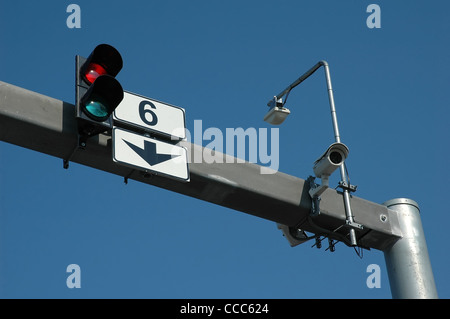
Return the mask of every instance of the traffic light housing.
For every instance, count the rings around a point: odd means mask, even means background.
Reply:
[[[76,55],[76,116],[78,124],[78,132],[81,140],[85,141],[88,138],[107,131],[111,131],[112,127],[112,120],[111,116],[113,112],[123,99],[124,93],[121,85],[115,78],[122,68],[123,64],[122,58],[119,52],[113,47],[107,44],[99,44],[87,58]]]

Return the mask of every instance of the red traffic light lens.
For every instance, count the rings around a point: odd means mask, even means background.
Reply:
[[[91,84],[96,80],[99,76],[108,74],[105,68],[99,64],[94,63],[90,63],[86,69],[85,73],[85,77],[87,81]]]

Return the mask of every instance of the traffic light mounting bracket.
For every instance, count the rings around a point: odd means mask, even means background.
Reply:
[[[68,169],[70,160],[72,159],[77,150],[84,150],[86,146],[87,139],[85,136],[81,135],[77,132],[77,145],[75,146],[70,154],[67,158],[63,159],[63,167],[64,169]]]

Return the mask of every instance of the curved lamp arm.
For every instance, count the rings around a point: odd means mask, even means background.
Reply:
[[[321,60],[291,84],[284,90],[278,94],[272,99],[268,102],[268,106],[271,106],[273,103],[273,99],[278,100],[287,94],[293,89],[317,71],[320,67],[324,66],[326,80],[329,99],[330,104],[330,108],[333,126],[335,138],[335,142],[340,142],[340,136],[335,107],[333,92],[330,75],[329,66],[327,62],[323,60]]]

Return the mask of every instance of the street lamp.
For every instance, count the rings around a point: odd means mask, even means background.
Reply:
[[[282,98],[278,99],[275,96],[274,99],[269,102],[268,105],[270,108],[269,112],[268,112],[264,118],[264,122],[265,121],[273,125],[278,125],[282,123],[290,113],[290,109],[284,108],[282,100]]]
[[[321,67],[324,67],[331,113],[332,122],[334,131],[335,143],[331,145],[329,149],[315,163],[314,171],[317,177],[322,178],[322,185],[316,185],[313,178],[309,178],[311,186],[309,193],[312,199],[313,213],[317,213],[319,208],[320,195],[328,188],[328,177],[334,170],[328,170],[329,174],[324,174],[317,176],[316,166],[321,159],[328,159],[328,163],[330,168],[339,166],[341,175],[341,180],[339,184],[343,191],[344,202],[346,215],[346,224],[349,228],[350,246],[357,246],[357,242],[355,229],[362,229],[362,225],[355,222],[353,216],[350,204],[350,192],[356,190],[356,187],[351,185],[347,182],[347,176],[344,162],[345,158],[338,158],[343,155],[346,157],[348,153],[348,149],[341,141],[338,125],[331,81],[329,67],[328,63],[324,60],[320,61],[285,89],[268,102],[270,109],[263,120],[274,125],[278,125],[282,123],[290,113],[289,109],[285,108],[284,105],[291,90],[297,86],[305,80]],[[282,99],[285,95],[286,97],[284,104]],[[334,154],[331,149],[336,149]]]

